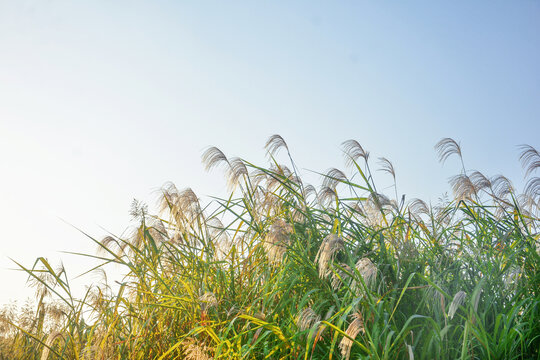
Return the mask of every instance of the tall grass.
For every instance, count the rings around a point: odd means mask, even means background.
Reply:
[[[125,275],[118,287],[107,283],[90,288],[82,298],[74,298],[64,268],[55,269],[42,257],[26,269],[38,292],[37,306],[17,311],[7,306],[0,315],[0,358],[5,359],[432,359],[538,359],[540,346],[539,205],[540,179],[533,174],[540,166],[540,155],[533,147],[523,146],[521,159],[528,177],[524,194],[518,194],[508,179],[500,175],[490,178],[465,168],[451,180],[454,198],[432,206],[419,199],[410,200],[382,194],[374,184],[370,155],[353,139],[342,144],[348,171],[332,169],[322,175],[322,186],[318,189],[302,181],[284,140],[276,134],[267,143],[270,165],[264,168],[239,158],[228,158],[217,148],[209,148],[202,157],[208,169],[223,168],[232,193],[205,204],[189,189],[180,190],[168,183],[161,190],[158,215],[151,214],[145,205],[135,202],[131,213],[140,224],[129,239],[110,236],[100,240],[87,236],[99,249],[98,255],[82,253],[99,261],[98,270],[107,264],[117,264]],[[462,155],[458,142],[445,138],[435,146],[441,160]],[[396,173],[387,158],[379,160],[382,168],[395,183]],[[277,162],[279,150],[287,155],[289,166]]]

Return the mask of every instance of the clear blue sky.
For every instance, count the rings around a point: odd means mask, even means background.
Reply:
[[[396,168],[400,193],[435,200],[447,189],[447,177],[459,171],[459,164],[452,158],[444,168],[437,162],[433,146],[440,138],[449,136],[461,141],[467,167],[491,175],[502,173],[521,183],[522,177],[516,145],[526,143],[540,148],[540,1],[403,1],[399,2],[359,1],[118,1],[0,0],[0,225],[2,229],[0,275],[11,290],[0,293],[0,303],[25,296],[24,276],[11,272],[8,256],[29,264],[41,254],[56,263],[61,258],[74,276],[84,265],[58,251],[92,251],[92,245],[60,218],[100,238],[108,230],[120,234],[128,224],[131,198],[152,201],[152,192],[170,179],[180,187],[192,186],[201,196],[224,193],[224,181],[219,173],[205,174],[199,155],[207,145],[216,145],[226,153],[257,162],[264,162],[263,142],[274,132],[285,137],[300,168],[322,171],[332,166],[343,167],[339,144],[353,137],[372,152],[372,157],[387,156]]]

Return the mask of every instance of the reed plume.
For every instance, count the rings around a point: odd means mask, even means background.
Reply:
[[[460,144],[451,138],[443,138],[435,145],[435,149],[438,155],[440,163],[444,163],[452,155],[458,155],[461,160],[462,156],[461,148]]]
[[[306,307],[308,308],[303,309],[298,316],[296,322],[298,327],[300,331],[304,331],[309,329],[313,327],[313,326],[321,320],[320,315],[319,315],[310,307]]]
[[[362,258],[356,262],[355,268],[358,272],[362,278],[367,287],[374,283],[377,275],[377,268],[372,262],[369,258]]]
[[[340,251],[344,250],[344,243],[341,237],[335,234],[329,234],[323,241],[316,256],[315,261],[317,262],[319,271],[319,276],[322,278],[326,278],[331,273],[330,266],[335,257]]]
[[[339,345],[342,357],[349,360],[352,347],[354,343],[354,339],[361,333],[365,332],[363,316],[361,312],[357,311],[351,315],[352,320],[345,332],[346,336],[343,337]]]
[[[448,314],[448,318],[453,319],[454,316],[459,307],[462,305],[466,297],[466,293],[465,292],[460,290],[460,291],[455,294],[449,308]]]
[[[282,262],[287,250],[290,245],[290,237],[293,232],[293,227],[282,219],[277,219],[271,226],[269,231],[265,238],[263,245],[267,255],[270,262],[277,264]]]
[[[342,143],[342,148],[344,152],[345,160],[346,164],[349,166],[353,165],[356,162],[361,158],[366,162],[368,161],[369,157],[369,152],[364,150],[364,148],[355,140],[350,139]]]

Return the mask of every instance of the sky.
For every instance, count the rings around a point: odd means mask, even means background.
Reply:
[[[192,187],[203,200],[226,193],[225,181],[220,171],[206,173],[199,159],[207,146],[215,145],[229,156],[238,156],[262,165],[267,163],[263,146],[269,136],[280,133],[287,142],[296,163],[308,177],[332,167],[344,168],[340,143],[353,138],[371,152],[372,160],[384,155],[396,168],[398,193],[435,201],[449,189],[448,178],[460,171],[458,159],[449,159],[444,166],[438,163],[433,146],[440,138],[451,137],[461,142],[466,169],[477,169],[488,175],[505,174],[518,185],[524,184],[517,145],[524,144],[540,147],[540,1],[400,1],[127,1],[0,0],[0,247],[0,277],[4,285],[0,304],[22,299],[32,294],[11,258],[28,267],[41,255],[57,265],[61,260],[72,278],[89,268],[88,261],[63,252],[92,252],[96,249],[82,231],[98,239],[109,233],[121,235],[130,223],[129,210],[133,197],[153,205],[160,186],[171,180],[179,188]],[[78,287],[85,287],[90,279],[74,279]]]

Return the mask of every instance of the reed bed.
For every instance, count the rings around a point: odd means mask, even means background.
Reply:
[[[488,177],[466,168],[450,180],[454,197],[432,205],[420,200],[382,194],[372,179],[372,161],[367,151],[353,139],[342,144],[347,170],[331,169],[321,175],[323,184],[317,188],[302,181],[284,139],[274,134],[266,144],[271,165],[261,167],[239,158],[230,158],[213,146],[202,157],[208,171],[223,170],[231,190],[230,196],[203,203],[192,190],[165,184],[160,193],[158,214],[151,214],[146,206],[135,201],[131,212],[139,225],[129,238],[109,236],[102,240],[87,236],[100,249],[98,254],[78,254],[91,257],[100,263],[92,272],[114,263],[126,275],[117,287],[106,282],[91,287],[82,298],[74,297],[64,268],[55,269],[42,257],[34,265],[25,268],[37,292],[38,303],[18,309],[6,306],[0,314],[0,359],[407,359],[538,359],[540,346],[539,241],[540,180],[534,173],[540,166],[540,155],[532,146],[522,146],[521,159],[528,180],[523,193],[519,194],[505,176]],[[463,158],[458,142],[444,138],[435,147],[442,163],[450,157]],[[383,158],[377,164],[395,182],[396,174],[391,163]],[[288,160],[286,166],[278,161],[280,155]]]

